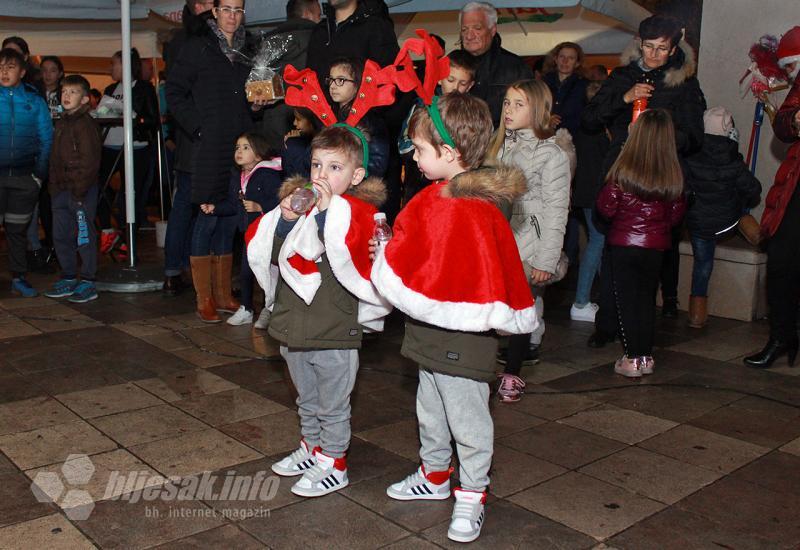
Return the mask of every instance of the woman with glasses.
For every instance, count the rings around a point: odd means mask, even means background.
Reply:
[[[193,140],[192,177],[192,204],[218,203],[226,197],[236,138],[253,127],[252,110],[247,103],[244,86],[250,70],[246,35],[244,26],[245,0],[215,0],[211,17],[207,19],[207,32],[189,37],[171,68],[166,89],[168,103],[175,121]],[[231,296],[231,276],[233,241],[236,228],[236,216],[224,217],[209,215],[199,212],[192,232],[190,260],[197,299],[197,313],[204,322],[221,322],[218,311],[235,312],[239,305]]]
[[[682,159],[701,148],[704,133],[703,114],[706,108],[706,103],[696,76],[696,59],[692,49],[683,39],[680,21],[668,16],[654,15],[640,22],[638,36],[622,55],[623,66],[614,69],[595,96],[583,110],[582,125],[589,132],[609,131],[611,142],[602,167],[602,174],[607,173],[619,154],[627,138],[635,100],[647,100],[647,109],[662,108],[670,113],[674,126],[678,156]],[[600,307],[595,318],[596,329],[589,341],[590,347],[601,347],[614,338],[618,321],[614,312],[614,299],[605,254],[601,271],[601,286]],[[678,254],[679,231],[673,233],[673,250],[666,254],[661,276],[662,296],[664,304],[661,315],[674,317],[677,313]]]

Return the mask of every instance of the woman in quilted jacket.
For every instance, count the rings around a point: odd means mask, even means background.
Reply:
[[[500,376],[499,396],[502,402],[514,402],[519,400],[525,384],[519,376],[522,364],[535,364],[538,360],[538,351],[545,329],[543,319],[543,286],[564,275],[565,266],[561,254],[569,207],[570,183],[572,168],[570,155],[574,160],[574,151],[569,134],[562,130],[556,135],[551,125],[552,94],[544,82],[535,80],[515,82],[506,90],[499,128],[487,154],[487,158],[522,170],[526,178],[527,192],[514,202],[510,221],[524,266],[533,288],[540,325],[533,334],[516,335],[509,338],[509,348],[498,359],[507,366]]]
[[[679,223],[685,210],[683,195],[683,177],[675,145],[674,127],[669,112],[663,109],[652,109],[644,112],[631,127],[629,138],[607,176],[605,185],[597,199],[597,212],[611,223],[606,235],[611,259],[611,275],[619,323],[618,331],[622,338],[625,354],[616,362],[615,372],[627,377],[636,378],[653,372],[654,364],[652,353],[655,326],[655,302],[664,251],[671,248],[671,228]]]

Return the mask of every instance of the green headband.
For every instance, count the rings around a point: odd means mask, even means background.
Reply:
[[[334,127],[341,127],[346,129],[355,135],[361,141],[363,152],[363,165],[365,172],[365,178],[369,176],[369,171],[368,167],[369,161],[369,156],[368,141],[362,132],[355,127],[345,123],[336,123],[331,126]]]
[[[447,130],[442,119],[438,106],[439,96],[434,95],[432,98],[432,104],[426,107],[435,127],[444,143],[455,149],[456,147],[454,141]]]

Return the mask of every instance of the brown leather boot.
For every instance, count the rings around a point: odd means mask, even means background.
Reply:
[[[702,328],[706,325],[708,316],[707,309],[707,297],[695,296],[691,296],[689,304],[689,327],[694,328]]]
[[[212,286],[214,299],[216,303],[217,311],[230,313],[234,313],[239,309],[240,304],[236,299],[232,297],[231,283],[233,258],[232,254],[217,256],[212,256]]]
[[[209,323],[218,323],[222,320],[218,314],[212,291],[212,263],[211,256],[190,256],[193,282],[197,297],[197,314],[202,321]]]
[[[751,214],[745,214],[740,219],[738,223],[738,230],[742,235],[751,245],[755,246],[759,245],[762,239],[760,230],[760,226],[757,220]]]

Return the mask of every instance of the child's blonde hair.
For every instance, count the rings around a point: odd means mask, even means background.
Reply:
[[[508,89],[515,89],[525,95],[531,107],[531,114],[530,127],[537,138],[546,139],[554,136],[554,131],[550,124],[550,120],[553,100],[549,87],[542,81],[533,79],[529,80],[518,81],[510,85]],[[503,117],[501,113],[500,123],[487,152],[487,160],[494,159],[502,147],[506,136],[506,129]]]
[[[674,126],[669,112],[663,109],[653,109],[643,112],[632,126],[627,141],[617,159],[606,176],[606,181],[615,182],[622,190],[635,195],[643,200],[676,200],[683,191],[683,175],[676,151]]]

